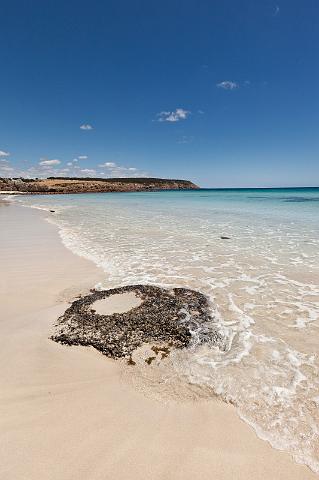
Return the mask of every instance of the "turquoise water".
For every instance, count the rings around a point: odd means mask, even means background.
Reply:
[[[95,194],[20,197],[23,204],[37,208],[55,210],[55,214],[48,214],[48,220],[59,225],[61,238],[66,246],[76,253],[92,260],[105,270],[105,278],[102,287],[108,288],[124,284],[149,283],[165,286],[184,286],[199,290],[210,298],[215,327],[219,328],[223,338],[223,345],[201,345],[201,331],[199,327],[193,332],[191,349],[174,353],[172,359],[176,374],[188,378],[190,383],[211,388],[226,401],[235,405],[240,416],[253,427],[260,437],[270,442],[274,447],[288,450],[298,461],[306,464],[319,473],[319,372],[318,349],[319,307],[319,188],[244,189]]]
[[[206,208],[220,207],[237,211],[242,209],[247,210],[247,208],[257,214],[265,212],[269,212],[269,208],[274,208],[277,213],[286,216],[294,215],[294,210],[297,206],[297,212],[306,213],[310,221],[318,219],[319,211],[319,187],[313,188],[251,189],[208,189],[181,191],[142,192],[91,194],[80,194],[72,196],[66,195],[61,195],[50,197],[44,195],[35,197],[42,199],[43,203],[48,205],[52,204],[52,198],[55,198],[54,204],[68,205],[80,203],[83,204],[102,204],[106,201],[115,205],[129,202],[133,204],[155,205],[159,202],[168,205],[173,202],[185,209],[190,205],[195,208],[200,205]],[[32,197],[28,197],[28,202],[32,201]],[[316,215],[312,218],[311,219],[311,215]]]

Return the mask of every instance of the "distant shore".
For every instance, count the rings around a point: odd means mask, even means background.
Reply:
[[[51,177],[46,179],[28,179],[20,178],[16,179],[6,178],[0,178],[0,193],[4,193],[13,194],[14,192],[24,194],[60,194],[83,193],[130,192],[172,190],[192,190],[200,188],[192,182],[187,180],[152,178],[95,178]]]

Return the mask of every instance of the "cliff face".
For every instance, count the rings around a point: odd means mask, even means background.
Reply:
[[[145,191],[168,190],[178,190],[195,189],[199,188],[192,182],[185,180],[157,179],[158,178],[112,178],[108,179],[96,178],[51,177],[47,179],[16,179],[0,178],[0,191],[10,191],[23,192],[33,194],[89,193],[114,192]]]

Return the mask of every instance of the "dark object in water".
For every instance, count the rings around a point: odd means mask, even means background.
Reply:
[[[127,364],[130,365],[136,365],[136,364],[135,360],[134,362],[131,355],[127,361]]]
[[[156,355],[161,354],[161,360],[162,360],[168,357],[169,353],[170,353],[170,349],[168,347],[164,346],[154,346],[150,349],[153,350]]]
[[[212,324],[208,300],[204,295],[199,292],[183,288],[176,288],[169,290],[155,286],[145,285],[133,285],[103,291],[91,290],[90,294],[77,299],[72,304],[57,321],[54,334],[50,338],[62,344],[92,346],[108,357],[116,358],[127,357],[129,365],[133,364],[131,356],[133,351],[144,343],[164,343],[170,347],[181,348],[187,347],[191,340],[191,330],[201,329],[200,342],[211,342],[215,345],[222,342],[221,336]],[[137,307],[123,313],[116,313],[109,315],[101,315],[93,311],[91,307],[94,302],[116,294],[128,293],[133,292],[142,299],[142,303]],[[155,354],[161,353],[163,359],[169,354],[169,347],[152,347]],[[149,364],[156,357],[150,357]]]
[[[156,356],[150,356],[152,357],[147,357],[149,358],[145,359],[145,361],[149,366],[152,362],[152,361],[156,359]]]
[[[294,196],[292,197],[282,197],[282,200],[285,202],[295,203],[310,202],[318,202],[319,200],[319,198],[315,197],[302,197]]]
[[[224,240],[228,240],[231,238],[227,236],[221,236],[220,238]]]

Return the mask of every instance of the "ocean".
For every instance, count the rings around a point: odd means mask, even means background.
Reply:
[[[192,288],[206,294],[210,298],[214,325],[223,335],[223,347],[200,343],[200,327],[192,332],[192,343],[190,348],[176,356],[176,374],[186,376],[192,384],[210,388],[225,401],[233,404],[241,418],[252,426],[258,435],[276,448],[289,451],[297,462],[307,464],[313,471],[319,471],[319,188],[284,188],[280,189],[238,189],[91,194],[19,197],[22,204],[36,208],[56,210],[47,218],[58,225],[63,243],[74,252],[93,261],[105,270],[104,288],[141,283]]]

